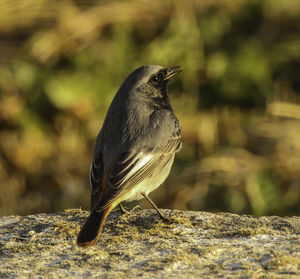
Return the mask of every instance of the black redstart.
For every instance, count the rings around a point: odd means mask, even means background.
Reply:
[[[139,200],[145,197],[155,206],[148,197],[148,194],[162,184],[168,175],[172,166],[175,154],[181,147],[181,131],[179,122],[172,110],[167,92],[167,85],[170,78],[182,71],[182,66],[167,68],[156,65],[147,65],[137,69],[128,76],[116,94],[109,108],[103,125],[97,138],[93,159],[90,169],[91,197],[91,213],[78,235],[77,242],[78,246],[86,246],[94,244],[98,239],[105,220],[111,210],[123,201]]]

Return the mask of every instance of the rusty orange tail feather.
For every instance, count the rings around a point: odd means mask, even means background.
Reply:
[[[95,211],[95,210],[90,213],[90,215],[85,223],[82,227],[79,233],[77,238],[77,242],[78,246],[89,246],[95,244],[99,238],[101,233],[102,228],[108,215],[111,210],[111,206],[101,211]]]

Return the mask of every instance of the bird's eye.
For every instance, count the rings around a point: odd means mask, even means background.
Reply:
[[[154,84],[158,84],[160,80],[160,77],[157,75],[155,75],[151,77],[151,82]]]

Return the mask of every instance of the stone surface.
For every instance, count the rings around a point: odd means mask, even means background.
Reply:
[[[220,277],[233,278],[300,278],[300,217],[289,217],[283,218],[274,216],[266,217],[242,216],[224,213],[215,214],[203,212],[174,211],[171,216],[171,221],[162,221],[154,210],[143,210],[136,208],[130,212],[123,215],[118,211],[112,212],[109,216],[98,244],[91,247],[81,248],[76,246],[76,235],[89,212],[78,210],[69,210],[56,214],[40,214],[29,216],[8,216],[0,217],[0,278],[64,278],[98,277],[105,278],[212,278]],[[163,210],[164,214],[170,214],[169,210]]]

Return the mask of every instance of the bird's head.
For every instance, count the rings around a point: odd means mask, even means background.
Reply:
[[[157,100],[167,98],[167,85],[169,80],[178,73],[182,72],[182,67],[180,66],[167,68],[157,65],[146,65],[148,66],[143,66],[137,69],[131,73],[125,82],[126,83],[132,85],[131,89],[134,93],[135,97],[137,97],[136,94],[149,98]]]

